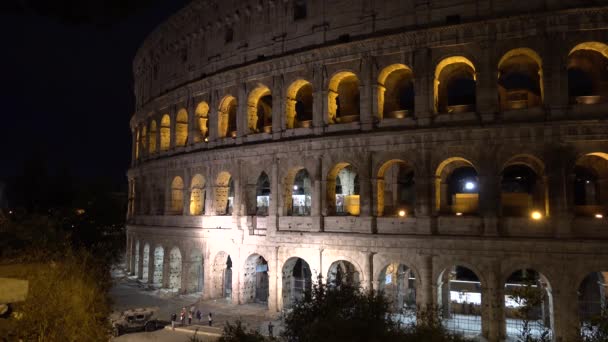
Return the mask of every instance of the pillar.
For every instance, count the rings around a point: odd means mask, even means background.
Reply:
[[[371,168],[371,157],[369,153],[366,153],[362,159],[361,167],[358,171],[359,175],[359,181],[360,191],[359,195],[360,207],[360,217],[372,216],[372,208],[373,198],[371,186],[372,186],[369,171]]]
[[[476,84],[476,111],[481,114],[482,121],[487,122],[494,121],[495,117],[494,113],[498,111],[498,102],[497,100],[498,94],[496,62],[498,59],[494,51],[494,45],[492,45],[488,42],[483,42],[481,50],[481,54],[479,59],[479,63],[475,65],[476,69],[476,75],[477,79]]]
[[[218,130],[219,118],[219,105],[218,101],[221,101],[218,98],[217,90],[213,90],[215,91],[211,91],[211,97],[209,105],[210,107],[208,115],[208,138],[209,142],[215,142],[218,138],[219,134]]]
[[[417,283],[417,290],[416,292],[417,296],[416,300],[418,309],[417,316],[421,319],[429,319],[434,309],[434,305],[436,296],[434,294],[433,269],[432,255],[420,255],[419,279]]]
[[[371,252],[365,252],[364,255],[365,259],[363,272],[365,273],[365,282],[366,283],[362,284],[363,288],[369,290],[373,290],[374,288],[373,279],[373,257],[375,253]]]
[[[324,89],[324,66],[321,64],[314,65],[312,85],[313,87],[313,127],[315,136],[323,134],[324,128],[326,126],[327,110],[327,93]]]
[[[373,63],[372,58],[369,54],[365,54],[362,58],[361,64],[359,93],[360,99],[360,120],[361,130],[368,131],[373,129],[373,100],[371,99],[375,97],[372,93],[373,87],[370,85],[373,84],[372,77],[372,67]]]
[[[482,313],[483,326],[483,331],[482,331],[489,342],[497,342],[505,339],[506,326],[505,325],[504,298],[504,285],[500,276],[500,260],[492,260],[491,264],[491,268],[486,280],[486,284],[482,284],[484,289],[482,295],[482,302],[485,313]]]
[[[169,117],[170,115],[170,143],[169,150],[173,150],[176,146],[176,107],[172,106],[170,110]]]
[[[281,132],[284,127],[284,100],[286,94],[283,85],[283,76],[282,75],[273,77],[272,98],[273,100],[272,105],[272,136],[275,141],[281,138]]]
[[[479,183],[479,212],[483,219],[483,225],[484,229],[483,234],[487,236],[498,236],[498,214],[500,206],[500,191],[499,176],[495,169],[485,170],[485,172],[478,175]]]
[[[311,196],[312,200],[311,209],[311,215],[314,219],[318,219],[319,225],[319,232],[324,230],[323,224],[323,220],[325,204],[325,188],[324,184],[325,184],[322,173],[322,157],[318,157],[316,161],[315,168],[314,172],[312,174],[313,182],[314,182]]]
[[[268,273],[269,282],[268,309],[269,312],[272,313],[278,312],[279,304],[279,299],[278,301],[279,293],[278,284],[280,280],[279,274],[283,271],[279,269],[278,258],[278,251],[279,247],[275,247],[272,251],[271,255],[268,256],[270,260],[267,260],[269,268]]]
[[[239,83],[237,91],[237,111],[236,115],[237,135],[237,143],[242,142],[242,138],[248,134],[248,115],[247,111],[248,103],[247,88],[245,83]],[[230,132],[228,132],[227,136],[230,136]]]
[[[543,83],[540,90],[543,94],[545,107],[549,109],[549,117],[552,119],[558,119],[564,117],[567,113],[569,103],[567,61],[568,50],[561,48],[556,52],[556,47],[565,47],[569,45],[561,34],[553,33],[548,33],[543,40],[544,46],[544,51],[549,52],[540,56],[543,58],[542,73]]]
[[[414,53],[414,61],[413,70],[415,70],[414,86],[415,100],[414,107],[415,116],[419,126],[426,126],[430,125],[432,117],[433,101],[432,86],[430,78],[434,76],[434,71],[430,67],[431,51],[427,48],[416,49]]]
[[[137,266],[138,270],[137,279],[142,279],[143,271],[143,262],[144,248],[145,244],[143,240],[140,242],[139,253],[139,262]]]
[[[570,225],[573,215],[571,211],[571,207],[568,202],[568,185],[565,166],[560,163],[547,169],[550,173],[546,177],[544,184],[546,190],[544,193],[544,200],[548,205],[548,213],[550,221],[554,229],[555,237],[567,237],[571,235],[571,225]]]
[[[171,250],[169,250],[167,246],[163,246],[163,262],[162,283],[162,288],[167,288],[169,287],[170,277],[170,256]]]
[[[152,284],[153,282],[155,266],[155,257],[154,253],[155,251],[155,247],[153,243],[150,243],[150,246],[148,256],[148,277],[147,282],[148,284]]]
[[[179,292],[182,293],[187,293],[188,287],[188,285],[190,281],[190,269],[192,262],[191,258],[190,260],[191,254],[191,250],[189,249],[184,249],[184,253],[182,254],[181,277],[181,287]]]
[[[549,309],[553,314],[553,325],[554,341],[561,342],[577,341],[580,337],[579,332],[580,328],[578,306],[577,287],[566,278],[569,274],[564,274],[554,285],[552,289],[552,306],[549,304]]]
[[[125,259],[126,270],[127,274],[130,274],[132,269],[132,259],[131,255],[132,251],[132,237],[129,233],[128,231],[127,231]]]
[[[142,152],[139,145],[138,147],[138,141],[137,136],[139,133],[139,129],[134,129],[136,130],[131,129],[132,137],[132,149],[131,154],[132,152],[131,165],[132,167],[136,165],[140,158],[142,157],[141,152]],[[140,138],[141,140],[141,135]]]
[[[279,204],[280,196],[281,198],[279,183],[279,166],[278,168],[279,160],[278,158],[273,158],[273,159],[271,166],[271,172],[270,179],[271,187],[270,202],[268,211],[267,228],[267,234],[271,235],[277,231],[278,224],[279,208],[280,210]]]

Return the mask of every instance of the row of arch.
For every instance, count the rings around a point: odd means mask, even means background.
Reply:
[[[480,209],[480,194],[487,190],[497,194],[500,216],[527,216],[536,211],[544,216],[549,214],[549,188],[545,166],[542,161],[531,155],[515,155],[502,166],[498,182],[484,180],[479,174],[478,168],[469,160],[459,157],[448,158],[439,164],[433,176],[434,210],[439,214],[472,215],[478,214]],[[415,166],[405,160],[391,158],[380,165],[370,184],[374,200],[374,216],[416,216],[417,198],[424,190],[424,179],[417,174]],[[170,183],[170,200],[169,213],[174,214],[201,215],[210,209],[213,215],[232,215],[236,190],[232,175],[223,170],[209,186],[202,174],[194,174],[188,187],[181,176],[175,176]],[[572,169],[568,171],[568,182],[570,202],[576,215],[603,218],[608,207],[608,154],[598,152],[580,156]],[[358,167],[348,162],[335,163],[328,173],[325,182],[325,202],[327,215],[359,215],[361,210],[361,187],[364,180],[360,179]],[[313,202],[319,198],[313,194],[315,181],[305,167],[296,167],[287,171],[279,187],[282,207],[281,216],[310,216]],[[271,202],[271,179],[263,170],[258,177],[254,188],[248,189],[252,193],[243,195],[250,200],[247,215],[268,216]]]
[[[544,87],[542,58],[531,48],[517,48],[507,52],[498,62],[498,101],[501,110],[513,110],[541,106],[544,102]],[[570,52],[568,60],[569,96],[572,103],[589,104],[603,102],[608,94],[608,45],[597,42],[587,42],[576,45]],[[477,71],[472,61],[463,56],[453,56],[440,60],[435,69],[433,85],[434,109],[436,113],[475,112]],[[379,72],[376,86],[377,114],[380,119],[411,117],[414,110],[414,72],[409,66],[402,64],[391,64]],[[339,71],[330,78],[327,87],[327,124],[349,123],[359,121],[360,109],[360,80],[353,71]],[[313,114],[313,88],[311,83],[299,78],[287,88],[285,96],[285,128],[311,127]],[[257,84],[246,98],[247,134],[272,133],[273,98],[270,88],[263,84]],[[171,118],[169,114],[162,114],[158,128],[155,118],[136,129],[136,158],[139,158],[139,150],[157,153],[157,134],[160,152],[171,148]],[[209,103],[202,101],[196,106],[192,123],[200,132],[188,141],[188,126],[190,121],[188,111],[184,108],[178,110],[173,128],[175,139],[174,145],[178,147],[208,139]],[[238,99],[232,95],[226,95],[220,101],[217,110],[217,138],[237,137],[237,115]]]
[[[135,241],[133,274],[146,283],[187,293],[209,291],[207,298],[223,298],[242,303],[256,303],[268,305],[270,290],[269,263],[262,254],[252,253],[245,259],[240,269],[234,270],[230,254],[223,251],[217,252],[209,268],[211,275],[203,277],[203,257],[198,249],[192,250],[188,259],[182,260],[181,250],[176,246],[170,250],[168,259],[164,255],[164,249],[160,245],[150,254],[150,243]],[[530,267],[514,271],[502,281],[501,302],[504,312],[504,330],[507,337],[519,337],[525,323],[533,336],[538,337],[546,333],[549,338],[553,335],[553,301],[551,284],[545,275]],[[443,269],[433,281],[436,296],[435,300],[447,329],[469,336],[481,336],[484,332],[484,302],[488,299],[484,282],[475,269],[467,265],[454,264]],[[390,301],[390,310],[395,318],[403,324],[415,323],[417,319],[417,305],[421,300],[417,290],[422,285],[419,271],[401,262],[389,262],[376,273],[374,281],[376,289],[382,292]],[[288,309],[308,292],[319,275],[304,258],[293,256],[286,259],[280,267],[280,298],[283,309]],[[585,277],[579,285],[577,291],[579,319],[582,324],[588,324],[598,317],[607,304],[606,285],[606,272],[592,272]],[[324,280],[330,286],[339,286],[346,284],[361,286],[362,269],[354,261],[337,258],[328,268]],[[240,288],[239,298],[232,298],[234,285]],[[182,273],[187,273],[187,284],[182,286]],[[143,248],[143,260],[139,260],[139,247]],[[212,282],[204,286],[203,279],[208,279]],[[239,277],[232,276],[235,271],[240,273]],[[149,260],[149,255],[153,255],[155,259]]]

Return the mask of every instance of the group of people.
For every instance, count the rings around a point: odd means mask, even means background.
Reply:
[[[178,322],[178,317],[176,313],[171,314],[171,321],[172,329],[175,330],[175,325],[179,322],[181,326],[186,326],[186,318],[188,319],[187,324],[190,325],[192,324],[192,319],[195,318],[197,319],[199,324],[201,323],[203,313],[193,305],[192,305],[188,311],[186,307],[183,307],[179,315],[179,320]],[[211,312],[209,312],[208,317],[208,325],[212,327],[213,321],[213,317]]]

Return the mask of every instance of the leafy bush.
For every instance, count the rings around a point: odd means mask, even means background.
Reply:
[[[265,337],[258,332],[253,330],[247,331],[243,326],[241,321],[237,320],[234,325],[227,322],[224,327],[222,335],[218,341],[221,342],[263,342],[268,341]]]

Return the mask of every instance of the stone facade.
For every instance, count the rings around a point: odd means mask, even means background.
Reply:
[[[133,162],[129,172],[127,263],[130,271],[146,282],[184,292],[202,292],[203,298],[229,298],[235,303],[262,302],[272,315],[289,306],[318,277],[332,281],[348,281],[392,293],[399,309],[413,302],[420,308],[443,306],[455,329],[496,342],[510,338],[514,321],[508,295],[524,274],[533,273],[546,294],[537,321],[551,332],[555,341],[573,341],[579,333],[581,312],[578,304],[589,299],[581,291],[590,275],[608,271],[608,129],[607,116],[608,7],[588,7],[588,1],[402,1],[284,1],[195,1],[160,26],[142,45],[134,61],[137,107],[130,124],[133,134]]]

